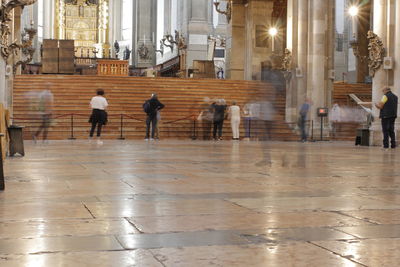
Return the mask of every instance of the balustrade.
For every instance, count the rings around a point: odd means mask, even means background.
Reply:
[[[97,71],[98,69],[98,75],[107,76],[128,76],[129,70],[129,62],[126,60],[118,60],[107,59],[103,60],[97,60],[98,64]]]

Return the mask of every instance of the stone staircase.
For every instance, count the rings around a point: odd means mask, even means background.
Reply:
[[[297,136],[284,121],[285,103],[285,96],[276,94],[272,85],[255,81],[218,80],[214,79],[192,79],[125,77],[113,77],[70,75],[21,75],[15,77],[13,95],[13,123],[24,126],[24,139],[30,139],[40,123],[37,113],[32,106],[29,96],[43,90],[49,90],[54,94],[53,121],[50,128],[48,138],[54,140],[66,139],[72,137],[80,139],[87,138],[90,125],[88,119],[91,112],[89,105],[91,97],[95,95],[96,89],[104,88],[109,104],[109,123],[105,126],[102,137],[108,139],[115,139],[121,136],[128,139],[143,139],[145,132],[145,115],[142,109],[143,102],[155,91],[159,96],[159,100],[167,107],[161,112],[162,119],[160,123],[160,138],[184,139],[201,137],[201,124],[196,120],[199,113],[205,97],[226,99],[228,105],[235,100],[242,107],[248,102],[271,101],[275,110],[274,121],[268,124],[271,140],[298,140]],[[256,122],[252,128],[252,135],[262,138],[265,124]],[[230,124],[227,120],[224,126],[224,139],[231,139]],[[241,126],[241,137],[244,136],[243,120]],[[73,120],[73,130],[70,124]],[[121,135],[121,120],[123,126]]]

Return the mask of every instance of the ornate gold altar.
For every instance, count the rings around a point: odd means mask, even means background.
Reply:
[[[109,43],[108,28],[109,27],[108,16],[109,0],[56,0],[56,12],[55,35],[57,39],[66,39],[75,40],[75,56],[78,57],[87,56],[92,57],[95,55],[95,51],[101,55],[108,56],[110,47]]]

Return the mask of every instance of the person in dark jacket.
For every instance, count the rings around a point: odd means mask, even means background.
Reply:
[[[221,99],[219,99],[217,103],[212,105],[213,111],[213,125],[214,123],[213,132],[213,136],[214,140],[222,140],[222,134],[223,124],[225,117],[226,105],[225,100]],[[217,136],[217,131],[218,133],[218,139]]]
[[[392,93],[390,87],[385,87],[382,91],[384,95],[383,96],[380,102],[375,104],[376,108],[380,109],[380,114],[379,116],[381,120],[382,125],[383,139],[383,148],[388,150],[389,146],[389,136],[391,141],[391,147],[393,150],[396,146],[395,131],[395,121],[397,117],[398,97]]]
[[[157,124],[157,112],[162,109],[164,108],[164,106],[158,99],[158,98],[157,94],[152,94],[151,99],[147,100],[150,106],[149,108],[149,112],[147,112],[146,125],[146,135],[145,140],[149,140],[150,126],[151,124],[151,140],[154,140],[155,131]]]

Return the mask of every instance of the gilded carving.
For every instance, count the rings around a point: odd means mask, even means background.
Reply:
[[[59,17],[56,32],[59,32],[59,39],[68,39],[75,40],[76,54],[75,54],[78,58],[82,53],[82,51],[90,51],[90,57],[94,56],[93,50],[96,44],[103,48],[103,52],[106,50],[108,37],[107,35],[108,25],[106,21],[108,17],[108,0],[58,0],[60,9],[56,11],[60,13],[56,16]]]
[[[17,54],[18,49],[26,48],[32,46],[32,38],[25,43],[21,44],[15,43],[17,42],[10,43],[10,37],[11,31],[9,26],[9,22],[12,21],[12,12],[14,8],[19,7],[23,7],[27,5],[32,5],[38,0],[11,0],[6,3],[1,5],[0,10],[0,28],[1,34],[0,38],[1,52],[3,58],[7,61],[10,55],[14,53]]]
[[[21,49],[22,53],[25,57],[25,59],[22,59],[16,62],[13,67],[13,72],[15,75],[18,66],[21,65],[25,66],[27,63],[31,62],[36,49],[32,46],[32,41],[34,38],[37,32],[37,30],[33,28],[25,28],[25,32],[22,33],[23,39],[22,37],[22,42]]]
[[[286,71],[290,71],[292,68],[292,54],[290,50],[286,48],[285,47],[284,56],[282,62],[282,70]]]
[[[150,58],[150,52],[148,48],[145,44],[142,43],[140,47],[138,48],[138,52],[140,59],[145,60],[151,59]]]
[[[374,33],[370,30],[371,31],[368,31],[367,37],[369,41],[368,48],[369,54],[368,59],[369,73],[373,78],[376,72],[381,66],[383,62],[385,54],[385,48],[384,48],[382,40]]]

